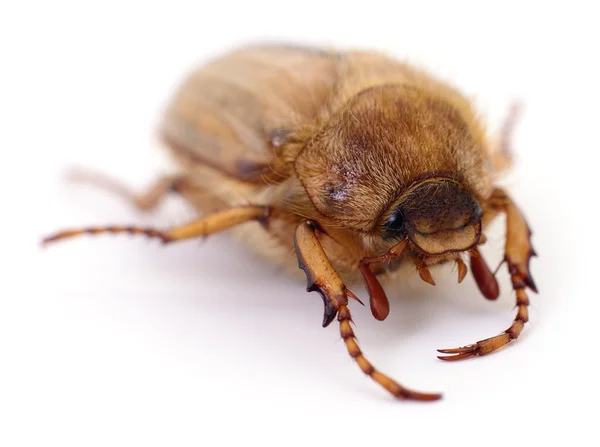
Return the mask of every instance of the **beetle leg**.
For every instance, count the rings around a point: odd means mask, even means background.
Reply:
[[[66,230],[44,238],[42,242],[43,245],[60,240],[80,236],[86,234],[91,234],[95,235],[105,233],[119,234],[124,233],[135,235],[139,234],[158,239],[165,243],[206,236],[222,231],[242,223],[254,220],[265,223],[271,212],[271,208],[264,206],[241,206],[214,213],[188,224],[163,231],[158,229],[129,226],[113,226],[84,228],[80,229]]]
[[[295,234],[294,243],[298,259],[299,266],[305,273],[307,277],[307,291],[316,291],[323,297],[325,308],[323,326],[330,324],[336,316],[340,326],[340,333],[350,356],[354,358],[361,370],[397,398],[425,401],[437,400],[441,398],[440,394],[416,392],[406,388],[375,369],[371,363],[366,359],[357,342],[356,337],[351,325],[352,321],[350,311],[347,306],[349,292],[345,285],[339,277],[326,255],[317,236],[319,229],[316,223],[306,219],[298,227]]]
[[[499,132],[496,145],[496,149],[492,155],[492,165],[495,172],[500,173],[507,170],[512,165],[513,155],[511,145],[511,141],[513,133],[522,111],[522,104],[518,102],[514,102],[510,107]]]
[[[160,178],[145,191],[140,194],[133,192],[123,183],[105,174],[82,168],[73,168],[68,174],[68,180],[73,182],[91,185],[115,194],[121,197],[138,209],[142,211],[150,211],[156,208],[168,193],[175,191],[179,192],[184,186],[184,176],[180,175],[165,176]]]
[[[511,326],[501,334],[461,348],[437,350],[439,352],[452,355],[437,357],[443,360],[452,361],[488,354],[518,338],[525,324],[528,320],[528,311],[529,299],[524,289],[528,288],[537,293],[537,288],[530,273],[529,264],[531,258],[535,253],[530,242],[531,232],[522,214],[511,199],[500,189],[496,189],[493,194],[489,205],[505,213],[507,229],[504,260],[507,264],[513,288],[516,294],[517,314]]]

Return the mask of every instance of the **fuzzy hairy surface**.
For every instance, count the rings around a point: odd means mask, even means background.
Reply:
[[[190,75],[175,96],[166,113],[162,129],[164,140],[190,180],[204,195],[186,197],[200,212],[209,212],[216,207],[251,203],[271,206],[277,210],[266,229],[254,225],[236,231],[258,251],[282,264],[297,266],[292,254],[294,229],[303,218],[315,219],[330,237],[323,237],[322,243],[332,262],[344,277],[352,278],[360,259],[386,251],[394,243],[383,236],[382,227],[397,205],[408,204],[414,208],[425,201],[409,193],[422,181],[432,178],[449,178],[459,186],[455,195],[463,212],[451,217],[468,222],[473,204],[463,197],[465,193],[484,206],[492,191],[489,145],[484,128],[468,100],[452,88],[421,71],[380,54],[367,52],[332,52],[285,46],[261,46],[243,49],[211,62]],[[446,187],[437,187],[441,191],[439,212],[454,205]],[[421,224],[433,231],[448,222],[426,224],[421,217]]]

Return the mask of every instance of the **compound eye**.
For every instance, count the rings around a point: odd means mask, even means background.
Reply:
[[[392,234],[396,234],[405,231],[405,220],[404,215],[400,209],[397,209],[385,225],[387,231]]]

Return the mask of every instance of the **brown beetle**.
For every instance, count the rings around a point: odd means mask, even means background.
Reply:
[[[171,190],[181,195],[205,217],[184,226],[165,230],[120,226],[67,230],[44,239],[46,243],[84,234],[115,233],[142,234],[168,243],[208,235],[235,227],[239,237],[267,257],[280,264],[290,264],[289,252],[295,250],[299,266],[306,272],[309,290],[321,293],[325,306],[323,327],[337,318],[346,348],[361,370],[399,399],[438,400],[442,395],[411,391],[375,369],[360,350],[350,323],[349,298],[358,299],[346,285],[363,276],[368,291],[372,314],[381,321],[389,314],[389,303],[377,276],[393,274],[401,264],[413,263],[422,280],[435,285],[429,268],[446,262],[457,263],[459,283],[467,273],[466,259],[484,297],[495,300],[499,293],[498,283],[477,249],[485,240],[484,231],[497,214],[505,213],[507,230],[504,259],[516,294],[517,316],[510,327],[498,335],[461,348],[440,350],[440,359],[452,361],[488,354],[517,338],[528,320],[528,288],[537,291],[529,270],[529,260],[535,254],[530,243],[531,232],[520,211],[504,191],[493,186],[493,179],[511,162],[507,142],[512,122],[508,121],[497,144],[492,144],[469,101],[452,88],[421,71],[380,54],[368,52],[333,52],[286,46],[261,46],[246,48],[217,59],[191,74],[174,97],[165,115],[159,134],[180,166],[178,174],[160,179],[145,195],[132,194],[116,182],[97,176],[86,179],[123,194],[141,209],[150,210]],[[241,225],[254,220],[262,225]]]

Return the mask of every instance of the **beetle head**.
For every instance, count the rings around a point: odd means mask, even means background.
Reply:
[[[469,191],[452,179],[446,178],[429,178],[416,184],[405,192],[390,208],[382,217],[381,222],[383,238],[401,239],[407,236],[418,250],[427,255],[439,255],[467,250],[478,244],[481,234],[481,223],[482,211],[480,206]]]
[[[468,103],[451,91],[420,88],[393,84],[367,88],[355,95],[323,125],[322,129],[307,142],[295,161],[295,170],[313,205],[320,214],[337,225],[387,238],[391,218],[403,219],[402,230],[423,253],[435,254],[466,250],[477,242],[480,236],[481,210],[478,203],[490,193],[491,185],[485,134]]]

